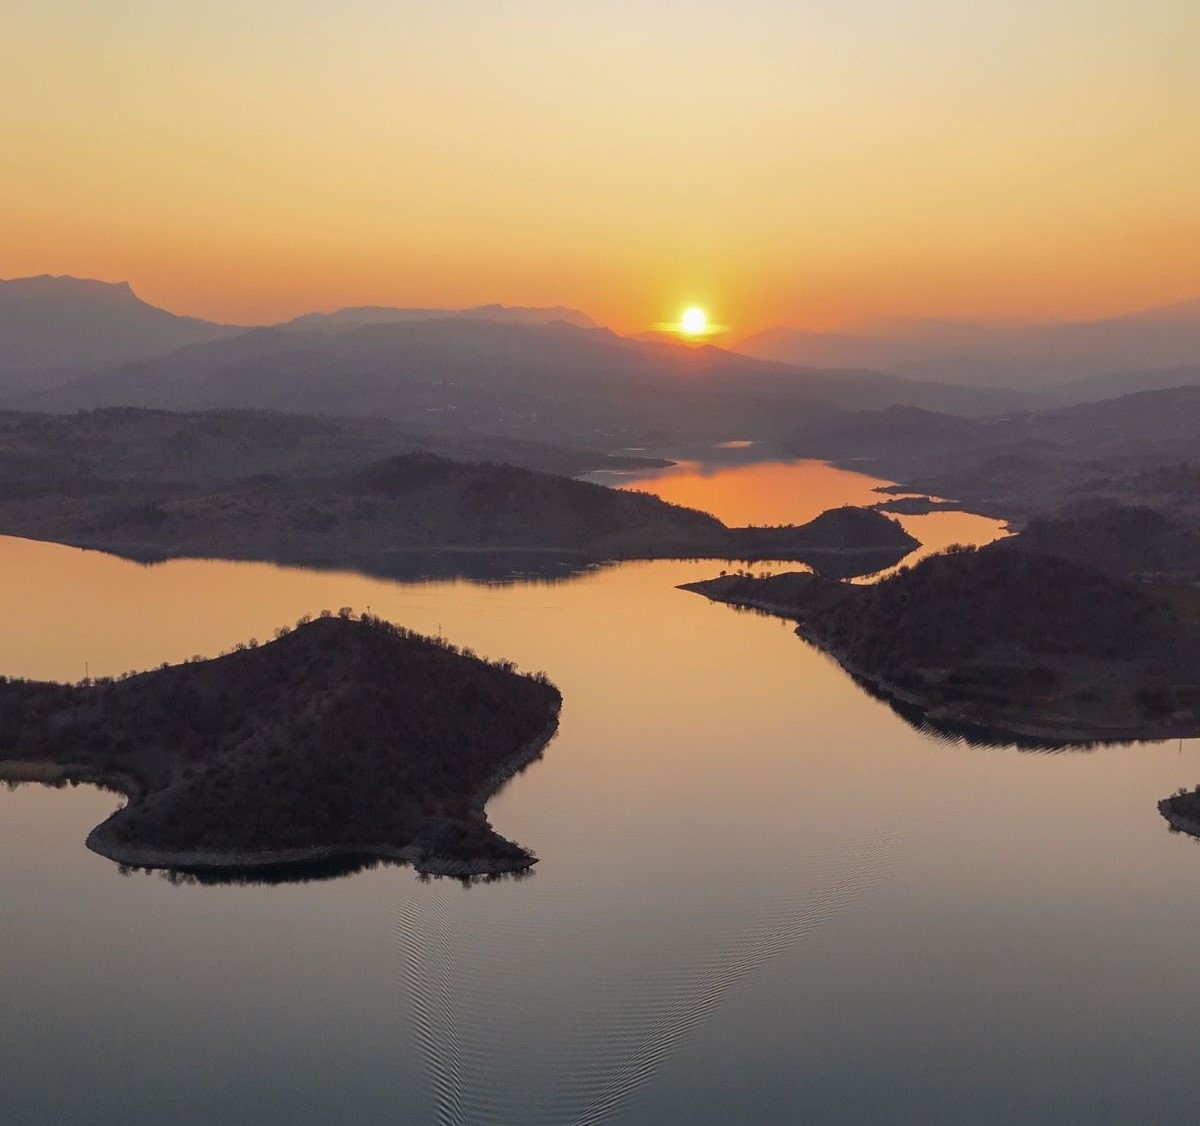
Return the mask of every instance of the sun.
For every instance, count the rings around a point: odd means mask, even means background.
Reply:
[[[684,311],[680,320],[679,328],[684,334],[692,336],[702,335],[709,329],[708,317],[704,310],[693,305]]]
[[[698,305],[690,305],[683,310],[678,320],[657,322],[652,326],[654,331],[666,337],[698,344],[705,343],[719,337],[727,331],[727,326],[711,321],[706,310]]]

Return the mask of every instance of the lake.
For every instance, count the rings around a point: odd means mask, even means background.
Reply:
[[[1200,922],[1200,848],[1167,830],[1155,801],[1200,779],[1198,740],[1047,753],[975,748],[915,731],[777,620],[710,603],[674,586],[717,573],[715,561],[624,563],[557,583],[395,582],[254,564],[186,560],[147,566],[54,545],[0,538],[0,672],[72,680],[210,654],[326,607],[351,606],[549,674],[566,697],[560,730],[543,757],[488,803],[493,825],[542,857],[530,878],[468,887],[385,866],[333,881],[271,886],[202,886],[120,871],[82,845],[117,799],[89,788],[0,790],[0,989],[4,1118],[18,1124],[504,1123],[1013,1124],[1162,1122],[1185,1116],[1197,1089],[1191,1019],[1200,978],[1193,937]],[[621,481],[744,523],[807,520],[835,503],[872,503],[876,479],[813,462],[678,467]],[[928,545],[985,541],[1000,533],[994,520],[938,512],[902,522]]]

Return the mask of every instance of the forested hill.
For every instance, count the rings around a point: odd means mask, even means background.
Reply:
[[[375,619],[330,616],[307,621],[268,644],[243,646],[219,658],[78,686],[11,680],[0,683],[0,739],[11,761],[58,764],[65,776],[107,782],[131,793],[131,801],[93,833],[88,844],[112,858],[145,866],[240,865],[301,858],[270,854],[347,852],[407,856],[429,866],[439,858],[482,870],[527,867],[529,854],[493,833],[479,811],[483,797],[499,784],[499,774],[536,754],[553,729],[562,698],[543,676],[530,677]]]
[[[790,574],[762,580],[730,575],[686,587],[720,601],[764,607],[799,620],[801,634],[837,655],[849,668],[891,696],[917,705],[927,718],[967,723],[1004,732],[1073,740],[1190,735],[1200,731],[1200,632],[1144,589],[1065,559],[1012,549],[999,542],[979,551],[962,549],[935,556],[875,584],[858,586]]]

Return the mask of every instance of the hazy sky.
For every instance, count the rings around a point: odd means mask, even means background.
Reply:
[[[778,322],[819,327],[858,317],[916,315],[1090,315],[1200,295],[1200,4],[1195,0],[489,0],[342,0],[338,4],[301,0],[5,0],[0,21],[0,277],[51,271],[130,281],[144,298],[176,310],[230,320],[260,320],[347,304],[568,303],[623,331],[640,330],[694,302],[740,332]]]

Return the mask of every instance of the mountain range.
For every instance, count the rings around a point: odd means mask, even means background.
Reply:
[[[61,412],[115,405],[182,410],[249,408],[387,419],[409,428],[592,448],[628,446],[680,447],[735,437],[779,442],[850,412],[900,407],[963,417],[1023,415],[1065,403],[1200,382],[1200,301],[1087,323],[1005,326],[944,322],[897,322],[846,335],[770,330],[742,342],[741,351],[619,336],[574,309],[485,306],[463,309],[356,307],[301,316],[277,326],[247,328],[178,316],[141,301],[128,285],[47,276],[0,282],[0,405],[16,409]]]
[[[0,291],[18,294],[34,288],[43,294],[36,306],[9,300],[10,316],[0,315],[0,403],[14,409],[64,411],[116,405],[177,410],[255,408],[387,418],[405,425],[592,447],[667,445],[748,436],[767,439],[784,435],[784,417],[899,403],[971,416],[1041,405],[1035,397],[1017,392],[918,381],[869,370],[812,369],[766,361],[715,348],[633,340],[596,326],[574,310],[486,307],[463,310],[352,308],[329,314],[310,314],[279,326],[240,329],[177,318],[140,301],[129,288],[61,278],[0,283]],[[79,313],[80,295],[94,294],[91,322],[123,325],[125,357],[114,359],[114,331],[101,335],[104,346],[88,356],[88,323]],[[173,325],[176,337],[168,341],[160,331],[137,338],[136,325]],[[68,351],[54,344],[61,336],[73,341]],[[37,355],[32,340],[48,342]]]

